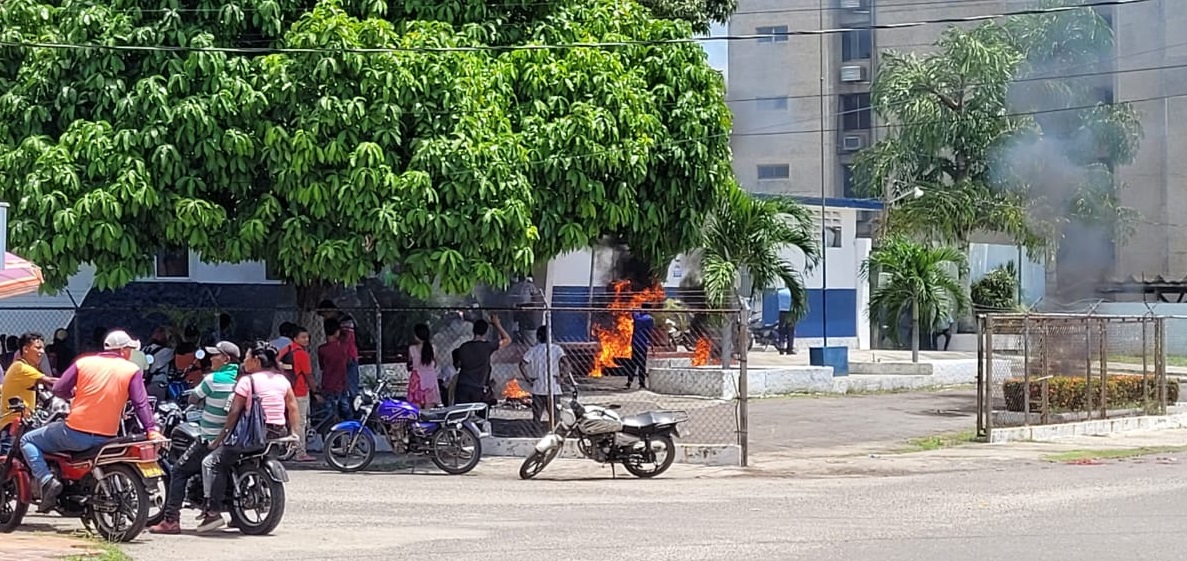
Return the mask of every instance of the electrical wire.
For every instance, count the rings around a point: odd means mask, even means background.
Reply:
[[[938,24],[950,24],[986,21],[1003,17],[1050,14],[1104,6],[1120,6],[1144,3],[1152,0],[1103,0],[1096,2],[1072,6],[1049,7],[973,16],[942,18],[890,24],[880,24],[855,28],[842,28],[807,30],[794,30],[761,34],[686,37],[660,40],[635,40],[592,42],[575,42],[559,44],[488,45],[448,47],[391,47],[330,49],[321,48],[265,47],[197,47],[193,46],[84,44],[76,44],[33,41],[0,41],[0,47],[113,51],[198,52],[246,55],[295,54],[370,54],[482,52],[507,52],[531,50],[559,50],[583,48],[603,48],[697,44],[707,42],[770,39],[778,37],[828,35],[868,29],[899,29]]]

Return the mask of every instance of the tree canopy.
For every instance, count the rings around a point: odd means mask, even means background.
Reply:
[[[467,292],[475,283],[505,284],[510,273],[529,270],[532,260],[587,246],[604,234],[615,235],[652,262],[663,262],[700,242],[702,220],[731,183],[728,140],[730,120],[721,79],[697,44],[671,44],[733,8],[731,2],[654,2],[657,8],[702,5],[706,11],[657,13],[633,1],[333,0],[116,0],[103,3],[75,0],[11,0],[0,5],[0,195],[11,203],[10,246],[42,266],[49,287],[60,287],[85,262],[97,266],[96,287],[113,288],[152,273],[154,256],[164,247],[190,248],[208,262],[266,261],[284,278],[301,287],[354,282],[385,268],[402,290],[423,298],[436,288],[452,293]],[[564,47],[573,42],[627,42],[617,47]]]
[[[1100,97],[1113,37],[1107,22],[1089,8],[1042,15],[1016,16],[968,30],[952,27],[936,42],[937,51],[923,55],[886,53],[873,87],[872,104],[879,115],[892,124],[888,137],[857,156],[854,181],[868,194],[880,197],[887,188],[923,187],[925,196],[895,204],[891,228],[966,247],[976,231],[1001,232],[1034,251],[1056,244],[1068,219],[1106,225],[1123,235],[1133,213],[1120,205],[1112,168],[1133,162],[1142,130],[1131,106]]]

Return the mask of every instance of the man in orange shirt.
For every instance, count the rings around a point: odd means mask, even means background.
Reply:
[[[104,352],[80,358],[64,372],[54,387],[54,394],[63,399],[73,398],[69,415],[64,422],[55,422],[25,434],[21,439],[21,449],[41,489],[40,512],[50,512],[56,505],[56,500],[62,489],[62,484],[52,475],[42,454],[86,450],[103,444],[117,436],[125,404],[130,399],[135,407],[136,413],[150,440],[156,440],[160,438],[148,400],[142,370],[129,360],[133,352],[141,347],[139,341],[132,339],[126,332],[117,330],[108,334],[104,341]]]

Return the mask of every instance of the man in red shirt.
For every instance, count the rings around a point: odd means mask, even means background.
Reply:
[[[348,420],[353,418],[351,399],[348,393],[347,382],[347,368],[349,361],[349,354],[347,349],[340,339],[341,327],[338,321],[334,319],[327,319],[324,324],[327,342],[318,348],[318,361],[322,373],[321,392],[326,405],[332,413],[336,413],[342,419]]]
[[[296,432],[300,438],[295,459],[298,462],[312,462],[317,460],[307,453],[306,441],[311,395],[320,401],[320,397],[314,389],[318,386],[313,375],[312,362],[307,349],[310,341],[309,331],[303,327],[296,327],[292,343],[280,350],[279,357],[280,366],[284,370],[292,385],[298,403],[299,427]]]
[[[346,390],[348,398],[352,399],[359,394],[360,388],[359,356],[356,338],[356,323],[354,317],[339,309],[332,300],[323,300],[319,305],[319,315],[326,321],[332,320],[336,321],[339,328],[338,342],[343,346],[347,355],[347,375]],[[329,332],[327,328],[326,333],[328,338]]]

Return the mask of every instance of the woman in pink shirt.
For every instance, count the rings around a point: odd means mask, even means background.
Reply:
[[[251,407],[253,391],[258,393],[264,412],[268,439],[274,439],[294,434],[292,428],[299,426],[299,415],[296,397],[286,376],[281,372],[277,362],[278,351],[267,342],[259,341],[248,349],[242,364],[243,374],[238,379],[224,429],[217,439],[210,444],[214,451],[203,462],[203,468],[213,472],[213,479],[202,520],[197,531],[203,532],[220,527],[224,524],[221,514],[224,510],[223,499],[226,495],[226,488],[229,471],[228,467],[237,460],[238,453],[227,449],[222,443],[241,417]]]
[[[408,366],[410,374],[408,392],[408,399],[422,409],[439,406],[442,402],[438,382],[438,368],[435,358],[430,329],[426,324],[418,324],[413,327],[416,343],[410,346],[408,354],[409,361]]]

